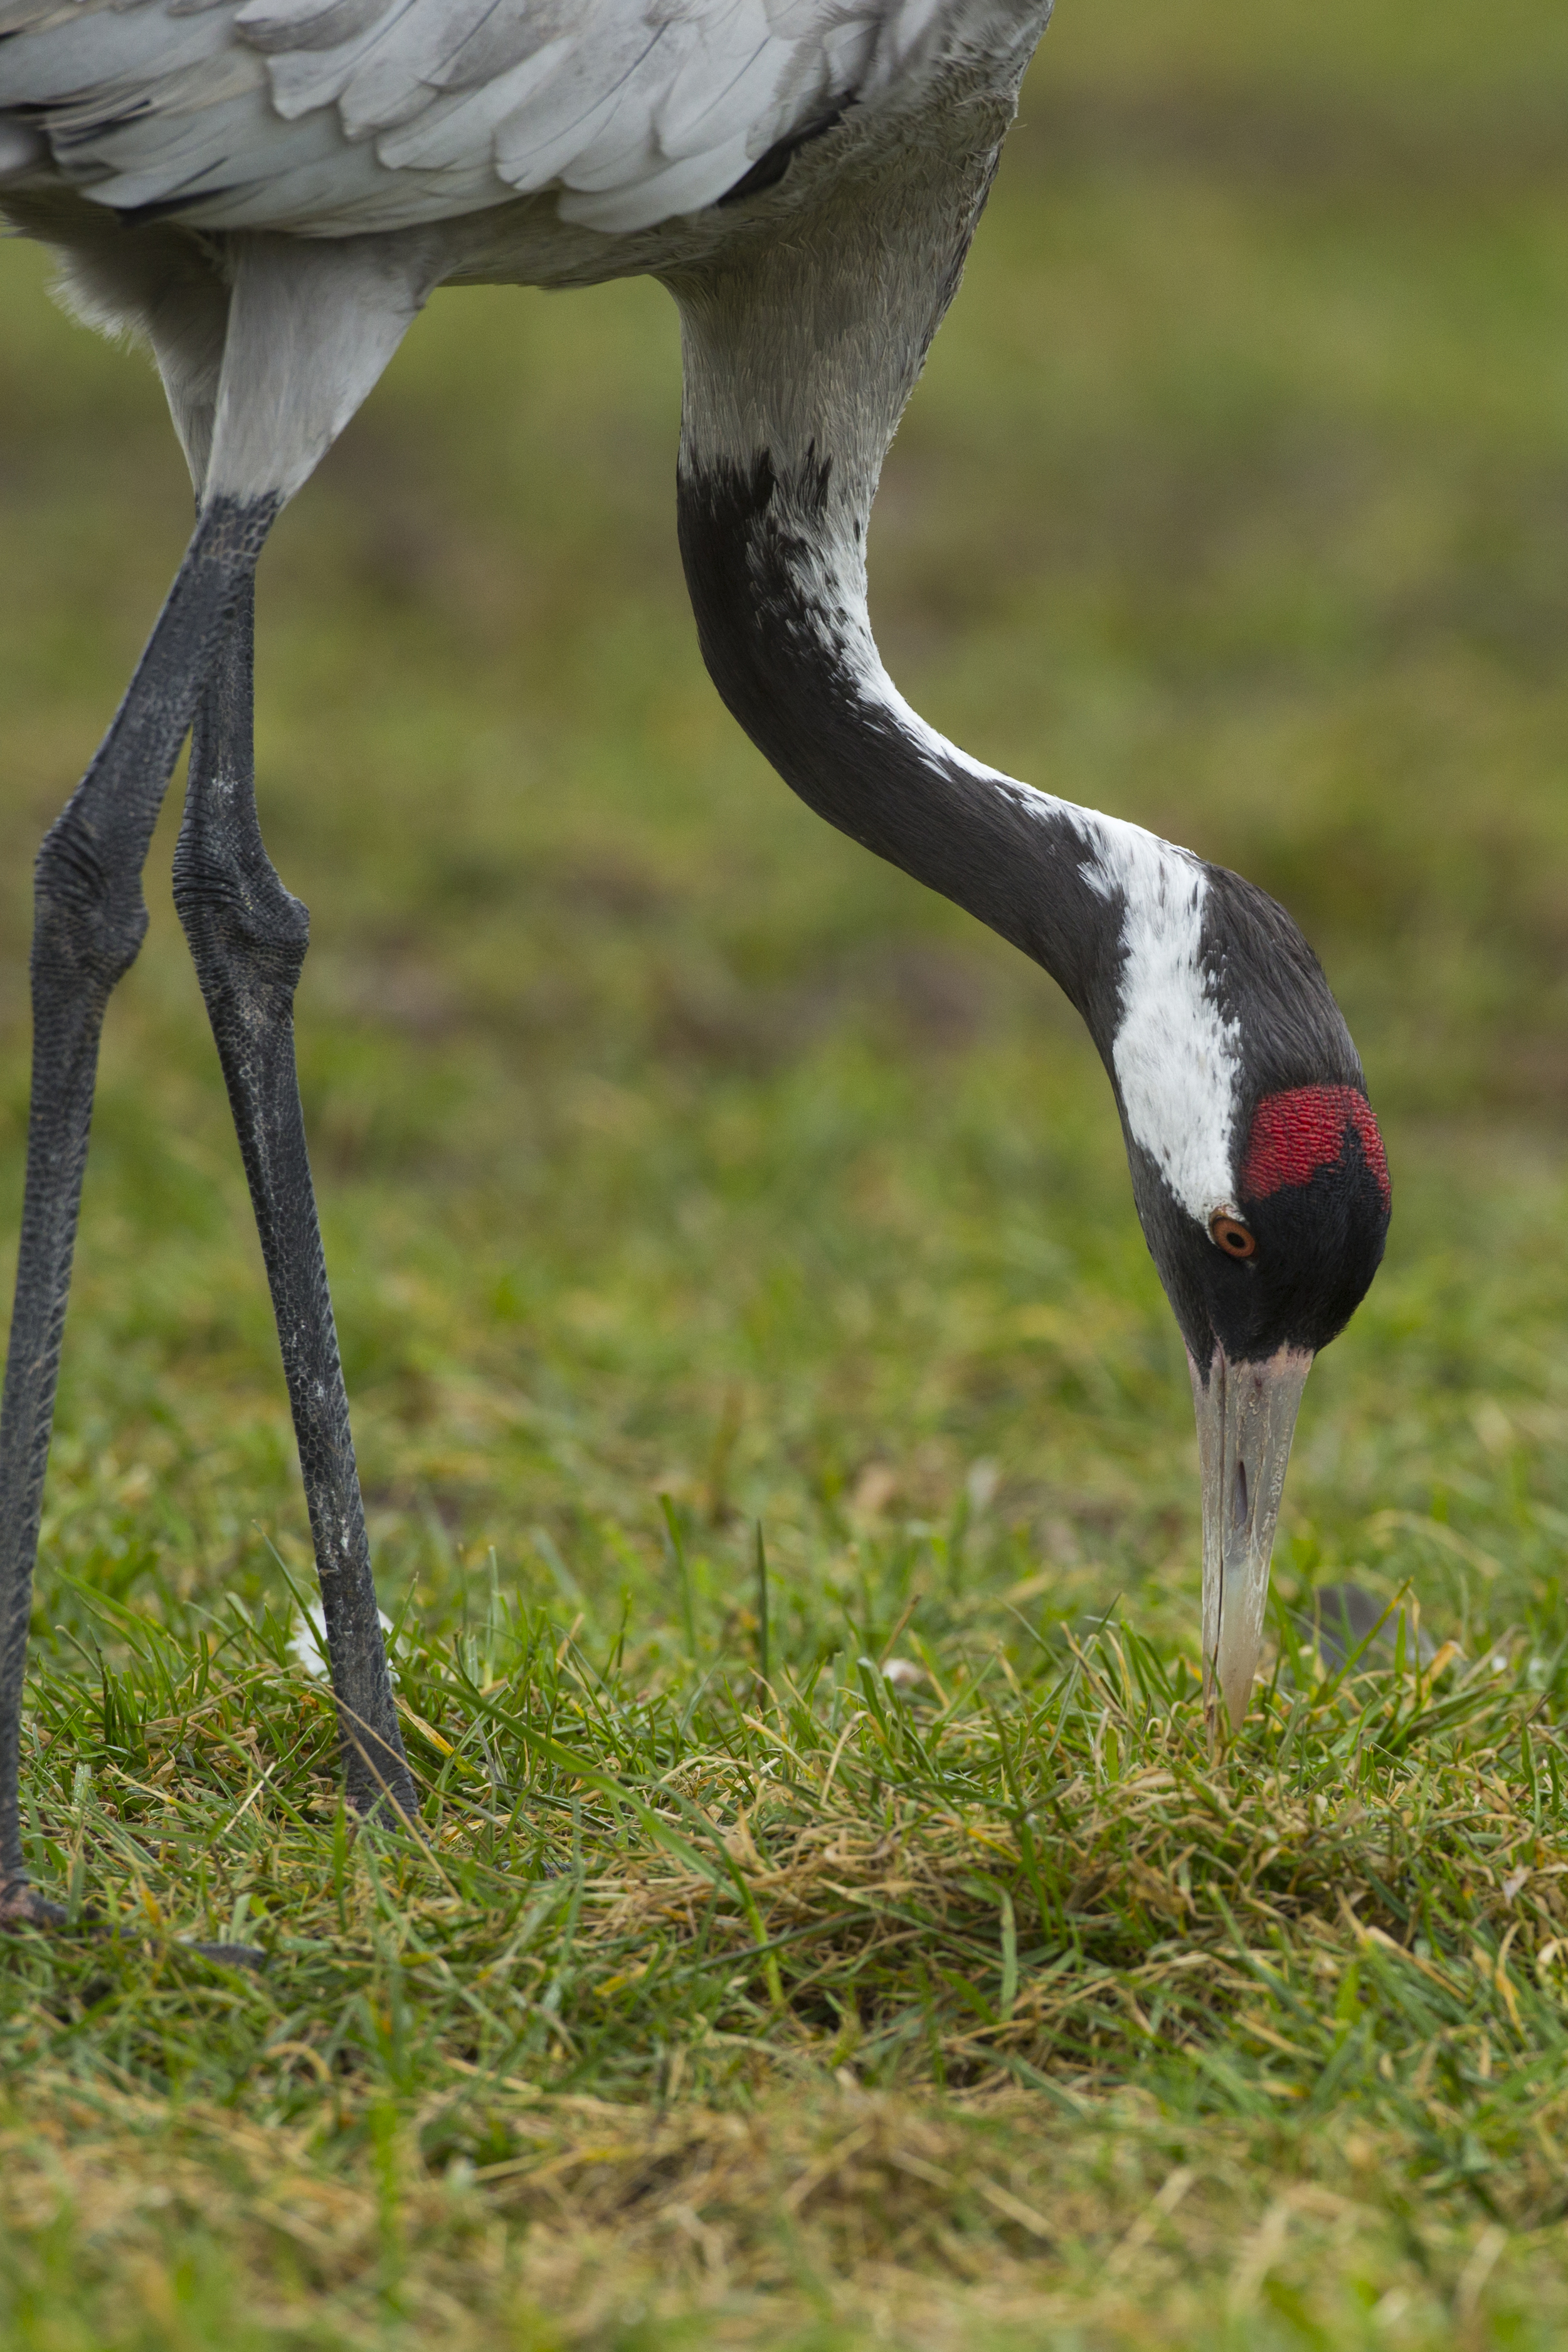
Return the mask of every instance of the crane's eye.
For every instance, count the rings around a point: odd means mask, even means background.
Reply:
[[[1247,1226],[1227,1211],[1215,1212],[1209,1223],[1210,1235],[1216,1246],[1228,1255],[1237,1259],[1249,1259],[1258,1250],[1257,1237]]]

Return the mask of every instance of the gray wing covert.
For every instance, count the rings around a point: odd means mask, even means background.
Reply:
[[[0,177],[64,180],[121,213],[150,207],[199,226],[334,234],[388,229],[469,212],[554,186],[563,219],[608,233],[628,233],[716,202],[764,154],[851,94],[864,100],[891,80],[952,0],[0,0]]]

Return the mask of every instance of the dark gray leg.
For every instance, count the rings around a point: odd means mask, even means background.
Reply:
[[[140,877],[164,793],[213,651],[252,572],[278,504],[271,499],[247,504],[217,499],[202,517],[130,688],[90,768],[43,844],[35,872],[36,920],[31,960],[34,1045],[25,1196],[12,1325],[0,1414],[0,1917],[59,1918],[28,1886],[22,1853],[18,1780],[21,1707],[32,1580],[102,1019],[110,992],[138,954],[147,920]]]
[[[255,805],[252,737],[253,594],[247,581],[214,663],[195,719],[185,814],[174,865],[174,894],[211,1019],[247,1173],[272,1296],[314,1541],[349,1796],[360,1813],[379,1810],[414,1820],[417,1801],[401,1744],[381,1628],[296,1076],[291,1006],[308,944],[308,910],[283,887],[264,847]]]

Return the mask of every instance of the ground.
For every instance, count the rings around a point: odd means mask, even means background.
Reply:
[[[1271,887],[1304,922],[1348,1011],[1388,1140],[1396,1210],[1385,1270],[1310,1385],[1279,1549],[1272,1684],[1228,1754],[1208,1755],[1195,1697],[1198,1484],[1181,1349],[1140,1239],[1104,1075],[1041,974],[809,816],[739,738],[700,671],[673,544],[676,323],[658,290],[441,296],[268,551],[260,588],[262,811],[277,862],[314,913],[300,1016],[302,1078],[374,1532],[430,1850],[350,1833],[301,1615],[310,1569],[275,1345],[223,1097],[155,845],[149,946],[111,1007],[44,1534],[26,1749],[37,1874],[123,1931],[0,1954],[0,2333],[21,2352],[281,2352],[281,2347],[1090,2348],[1557,2346],[1568,2322],[1568,1854],[1559,1716],[1568,1691],[1568,20],[1552,2],[1061,1],[962,292],[889,464],[871,544],[876,617],[893,675],[957,740],[1050,789],[1154,825]],[[0,251],[0,1218],[15,1232],[25,1118],[27,873],[35,843],[100,733],[180,551],[189,498],[150,373],[50,308],[39,256]],[[1317,1681],[1289,1612],[1319,1582],[1414,1593],[1440,1657]],[[234,1933],[269,1949],[261,1977],[215,1970],[176,1939]]]

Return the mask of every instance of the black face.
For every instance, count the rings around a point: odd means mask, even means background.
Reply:
[[[1386,1171],[1374,1128],[1366,1140],[1355,1120],[1343,1121],[1337,1155],[1295,1170],[1294,1178],[1249,1190],[1243,1172],[1234,1220],[1216,1221],[1217,1240],[1179,1206],[1143,1154],[1134,1155],[1134,1181],[1145,1233],[1188,1348],[1201,1368],[1210,1363],[1216,1342],[1232,1361],[1266,1360],[1285,1347],[1316,1352],[1340,1333],[1365,1295],[1384,1253],[1390,1214]],[[1266,1164],[1259,1173],[1265,1179],[1279,1172]]]
[[[1209,989],[1239,1039],[1241,1057],[1240,1130],[1229,1139],[1234,1192],[1212,1234],[1176,1201],[1152,1159],[1128,1138],[1137,1205],[1152,1253],[1194,1360],[1206,1370],[1217,1344],[1232,1360],[1260,1361],[1287,1348],[1315,1352],[1341,1332],[1365,1294],[1383,1255],[1391,1210],[1386,1160],[1352,1041],[1315,956],[1289,915],[1263,892],[1235,875],[1210,866],[1204,919],[1204,964]]]

